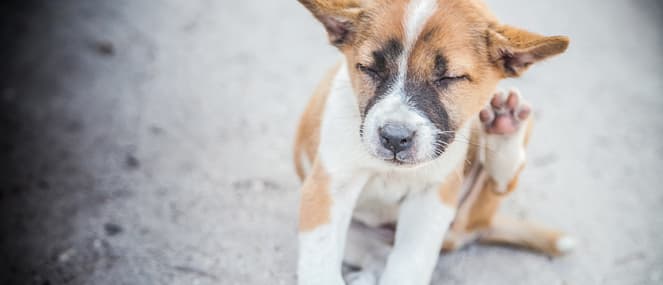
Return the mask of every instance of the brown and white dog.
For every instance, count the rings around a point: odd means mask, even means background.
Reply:
[[[298,175],[304,180],[301,195],[298,274],[299,284],[345,285],[341,267],[343,262],[362,269],[347,276],[347,284],[416,285],[428,284],[441,248],[453,250],[475,240],[524,246],[552,255],[562,254],[573,247],[573,240],[560,232],[495,214],[504,195],[516,187],[518,176],[525,163],[525,148],[531,127],[531,109],[514,89],[506,94],[494,91],[500,79],[520,76],[533,63],[563,52],[568,47],[568,38],[561,36],[548,37],[500,24],[481,2],[471,0],[299,0],[324,26],[331,41],[345,56],[321,83],[301,119],[295,145],[295,158]],[[395,236],[383,235],[385,225],[396,225]]]

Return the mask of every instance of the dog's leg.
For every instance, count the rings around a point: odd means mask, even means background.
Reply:
[[[490,106],[480,113],[480,119],[485,128],[485,151],[483,157],[483,164],[490,180],[487,184],[488,191],[494,193],[485,193],[485,195],[492,195],[496,192],[501,193],[513,191],[517,185],[518,177],[525,163],[525,147],[528,141],[531,109],[528,104],[524,103],[518,91],[512,89],[507,96],[497,93],[491,101]],[[504,243],[531,248],[550,255],[560,255],[569,251],[574,247],[574,240],[560,232],[517,219],[501,216],[494,216],[491,221],[489,229],[480,235],[480,242],[497,243]]]
[[[560,231],[530,222],[498,214],[497,211],[504,195],[496,192],[497,188],[493,180],[482,180],[481,188],[474,191],[468,198],[470,205],[461,206],[459,213],[449,233],[446,237],[443,249],[447,251],[457,249],[470,242],[477,240],[482,243],[497,244],[504,244],[527,248],[538,251],[550,256],[557,256],[567,253],[573,249],[575,245],[574,239]],[[466,215],[460,216],[464,211],[468,211]]]
[[[311,173],[304,182],[300,205],[300,219],[298,277],[300,285],[341,285],[345,284],[342,277],[341,268],[347,232],[356,200],[367,179],[365,175],[355,174],[351,176],[333,175],[328,174],[320,161],[316,159]]]
[[[478,239],[482,242],[489,243],[499,243],[527,247],[553,256],[562,254],[571,250],[574,245],[573,239],[560,232],[530,223],[496,215],[500,203],[505,193],[513,191],[517,187],[518,176],[524,165],[525,159],[525,149],[531,124],[529,117],[531,110],[527,104],[523,103],[518,92],[512,90],[507,97],[498,92],[494,97],[489,106],[481,112],[480,117],[484,130],[482,137],[484,148],[480,156],[480,173],[477,177],[473,188],[459,210],[459,214],[445,242],[445,249],[455,249],[470,241]]]
[[[483,243],[504,244],[519,246],[529,248],[541,252],[550,256],[558,256],[570,252],[575,246],[575,240],[561,232],[540,225],[510,217],[498,215],[492,219],[490,227],[481,233],[479,241]]]
[[[528,104],[524,103],[518,91],[512,89],[506,97],[501,91],[494,94],[489,106],[483,109],[479,115],[483,129],[481,137],[482,148],[479,153],[479,159],[488,175],[495,183],[496,191],[500,193],[510,192],[516,188],[517,178],[525,163],[525,149],[528,139],[531,122],[530,118],[531,108]]]
[[[379,284],[384,285],[426,285],[430,283],[431,276],[438,257],[443,238],[455,214],[455,207],[445,203],[436,186],[422,192],[410,194],[402,203],[400,209],[394,247],[388,258],[387,263]]]

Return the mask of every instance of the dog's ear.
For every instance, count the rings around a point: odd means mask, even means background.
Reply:
[[[508,26],[500,26],[488,31],[488,42],[491,59],[503,71],[504,77],[518,77],[532,64],[547,58],[564,52],[567,48],[570,40],[564,36],[543,36],[523,30]]]
[[[356,26],[362,12],[362,0],[297,0],[301,3],[321,22],[327,31],[330,42],[335,46],[340,48],[351,43],[354,38]]]

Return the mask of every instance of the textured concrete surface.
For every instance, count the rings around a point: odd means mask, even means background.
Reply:
[[[63,0],[1,3],[2,60],[0,86],[0,161],[4,164],[0,173],[0,284],[291,284],[295,283],[296,244],[297,180],[291,166],[291,143],[297,117],[317,80],[338,55],[327,43],[322,29],[296,1],[207,1]],[[567,54],[533,68],[521,79],[505,82],[505,86],[518,86],[535,107],[537,126],[531,143],[530,162],[517,191],[503,210],[567,230],[579,239],[579,248],[570,256],[554,259],[511,248],[476,246],[440,257],[433,284],[663,284],[663,88],[663,11],[660,1],[525,1],[492,1],[488,3],[505,22],[543,33],[569,35],[573,41]]]

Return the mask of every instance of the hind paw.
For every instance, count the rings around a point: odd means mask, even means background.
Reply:
[[[500,91],[494,93],[489,105],[482,109],[479,115],[480,120],[482,123],[485,131],[489,134],[507,135],[515,133],[520,129],[522,122],[528,119],[531,113],[531,108],[529,104],[525,103],[520,94],[517,90],[511,89],[507,95]]]

